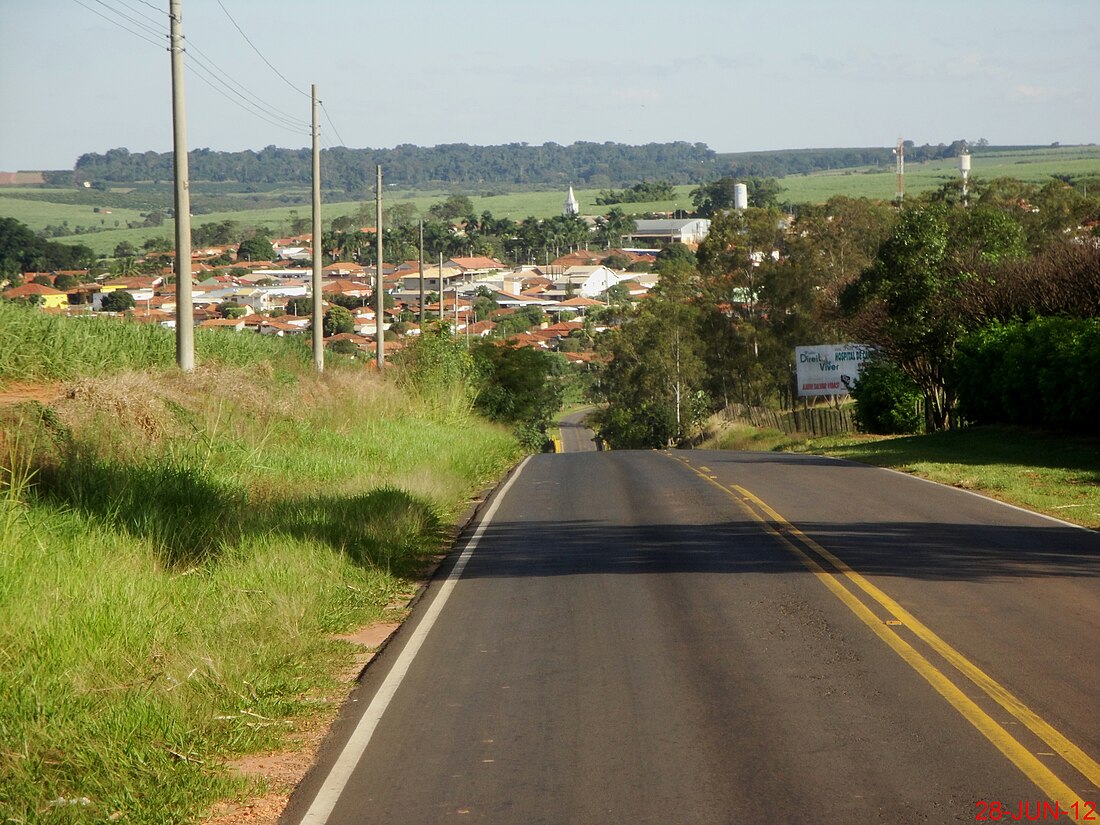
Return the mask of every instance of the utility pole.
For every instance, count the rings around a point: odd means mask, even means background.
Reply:
[[[422,335],[424,333],[425,313],[424,262],[424,231],[423,218],[420,218],[419,225],[419,324]]]
[[[317,95],[317,87],[314,83],[311,87],[312,109],[312,342],[315,370],[320,374],[324,369],[323,316],[322,309],[322,259],[323,255],[320,190],[319,119],[319,101]]]
[[[184,66],[181,0],[170,0],[170,45],[172,84],[175,214],[176,266],[176,329],[177,363],[182,372],[194,371],[194,318],[191,277],[191,240],[188,163],[184,90]]]
[[[901,204],[905,194],[904,171],[904,140],[899,136],[894,153],[896,160],[896,200],[899,205]]]
[[[384,293],[383,260],[382,167],[377,164],[376,169],[376,252],[377,266],[376,289],[376,361],[379,372],[384,366]]]

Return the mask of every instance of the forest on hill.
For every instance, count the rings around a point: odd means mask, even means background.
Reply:
[[[387,183],[409,188],[519,189],[573,186],[624,187],[645,180],[658,180],[677,185],[705,183],[722,177],[775,177],[856,167],[886,167],[893,163],[891,148],[883,147],[786,150],[719,154],[705,144],[681,142],[634,145],[615,143],[576,142],[567,146],[554,143],[483,146],[454,144],[425,147],[406,145],[383,149],[337,147],[320,152],[326,187],[357,193],[372,185],[375,165],[383,166]],[[198,148],[188,153],[192,181],[235,182],[244,189],[279,184],[309,185],[311,172],[311,150],[267,147],[259,151],[224,152]],[[88,181],[102,186],[173,179],[172,152],[134,152],[118,147],[101,154],[88,152],[78,159],[72,171],[47,172],[47,182],[56,186]],[[906,157],[916,161],[956,156],[966,143],[958,139],[949,144],[906,146]],[[985,141],[978,141],[974,151],[980,151]]]

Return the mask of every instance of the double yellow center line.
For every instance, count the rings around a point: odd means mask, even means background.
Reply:
[[[698,476],[724,492],[747,514],[787,547],[821,583],[886,644],[929,683],[938,693],[1030,779],[1051,801],[1060,803],[1063,810],[1086,801],[961,690],[939,669],[893,628],[905,627],[1046,744],[1096,788],[1100,788],[1100,764],[1027,707],[1004,687],[957,651],[888,595],[816,541],[805,534],[753,493],[739,485],[725,486],[706,468],[696,468],[681,459],[682,463]],[[860,592],[887,612],[889,619],[880,618],[855,592]],[[828,571],[822,563],[827,563],[835,572]]]

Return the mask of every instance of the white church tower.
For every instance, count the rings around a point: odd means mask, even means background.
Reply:
[[[572,186],[570,184],[567,197],[564,203],[562,213],[564,216],[579,215],[580,210],[578,201],[576,200]]]

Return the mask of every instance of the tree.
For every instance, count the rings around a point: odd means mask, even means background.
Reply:
[[[246,308],[235,302],[228,301],[219,304],[218,309],[223,318],[230,319],[237,319],[243,317],[247,312]]]
[[[736,183],[746,184],[748,206],[764,209],[779,207],[778,196],[784,191],[776,179],[751,177],[740,180],[730,177],[725,177],[699,187],[691,192],[693,203],[698,214],[705,217],[711,217],[735,207]]]
[[[1011,214],[984,203],[970,210],[934,204],[903,211],[891,236],[880,247],[875,262],[841,292],[841,308],[848,317],[848,327],[864,342],[879,346],[920,388],[924,398],[926,427],[929,431],[947,428],[955,417],[956,391],[950,380],[950,369],[958,339],[983,321],[963,313],[963,298],[979,266],[1017,260],[1027,253],[1021,229],[1012,225]]]
[[[309,317],[312,313],[313,304],[311,297],[298,296],[290,298],[287,303],[287,314],[299,317]]]
[[[326,338],[341,333],[350,333],[354,332],[354,325],[355,321],[354,317],[348,309],[340,306],[332,306],[329,310],[325,312],[323,320],[323,332]]]
[[[432,205],[428,211],[431,216],[443,221],[450,221],[474,214],[473,204],[469,197],[462,195],[451,195],[445,201]]]
[[[411,226],[415,226],[417,223],[418,211],[414,203],[408,202],[401,202],[388,207],[383,214],[384,227],[388,229]]]
[[[621,245],[624,238],[634,231],[634,223],[633,218],[625,214],[622,209],[617,207],[611,209],[603,216],[596,219],[597,238],[608,249]]]
[[[613,446],[623,448],[653,448],[672,444],[688,435],[708,409],[708,400],[703,390],[705,371],[701,354],[705,347],[699,336],[699,311],[693,300],[693,289],[687,278],[671,275],[662,279],[653,296],[645,301],[637,315],[617,329],[606,334],[598,344],[598,350],[611,358],[601,373],[597,393],[607,406],[597,416],[599,433]]]
[[[121,241],[114,249],[113,257],[120,258],[133,257],[137,255],[137,250],[129,241]]]
[[[556,364],[551,354],[505,342],[483,340],[474,344],[471,350],[474,361],[484,377],[474,406],[492,420],[510,423],[516,426],[516,435],[528,449],[541,449],[547,440],[547,426],[562,405],[562,389],[559,382],[554,379]]]
[[[101,306],[102,310],[106,312],[123,312],[136,306],[136,302],[132,294],[124,290],[115,290],[106,294],[103,298]]]
[[[271,261],[275,256],[274,249],[269,239],[258,234],[241,242],[238,249],[237,256],[238,260],[257,261]]]
[[[689,247],[684,244],[676,242],[667,245],[660,250],[656,257],[656,268],[659,273],[672,272],[681,272],[695,269],[698,263],[696,255]]]

